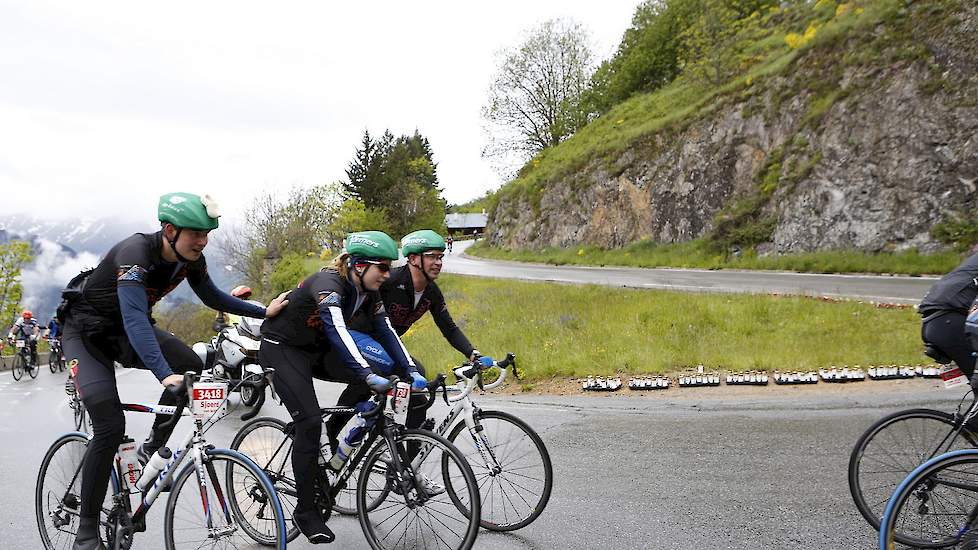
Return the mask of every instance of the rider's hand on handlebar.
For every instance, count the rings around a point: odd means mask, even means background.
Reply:
[[[427,389],[428,382],[424,376],[417,372],[411,373],[412,383],[412,391],[422,391]]]
[[[388,379],[373,373],[371,373],[366,377],[365,381],[372,391],[379,393],[385,393],[393,387]]]
[[[171,374],[163,379],[161,382],[162,385],[168,389],[176,389],[181,387],[185,377],[181,374]]]

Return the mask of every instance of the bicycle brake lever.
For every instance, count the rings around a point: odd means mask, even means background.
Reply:
[[[477,374],[477,384],[480,390],[480,391],[484,391],[484,389],[483,372],[481,368],[479,368]]]

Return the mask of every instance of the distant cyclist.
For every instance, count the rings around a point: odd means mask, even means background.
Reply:
[[[974,372],[976,360],[973,354],[973,348],[966,334],[966,320],[970,311],[974,308],[978,290],[978,254],[974,254],[967,259],[933,285],[918,307],[918,311],[922,316],[922,339],[942,351],[955,362],[969,378]]]
[[[453,237],[450,233],[445,240],[446,248],[447,252],[450,253],[452,252],[454,239],[453,238]]]
[[[33,365],[37,367],[37,340],[41,330],[38,321],[33,318],[33,313],[29,310],[24,310],[21,316],[15,322],[8,333],[8,340],[24,340],[29,347]]]
[[[204,304],[216,309],[258,317],[275,316],[286,305],[282,298],[274,300],[267,309],[239,300],[219,290],[210,278],[203,253],[210,231],[218,227],[218,205],[209,197],[186,193],[168,193],[159,198],[158,213],[161,229],[154,233],[137,233],[114,245],[96,267],[72,280],[65,292],[63,348],[66,359],[77,362],[76,380],[79,394],[92,422],[92,438],[88,443],[81,470],[79,524],[72,550],[105,550],[99,535],[99,518],[109,479],[114,455],[125,433],[125,420],[117,387],[114,361],[128,367],[148,369],[166,389],[161,396],[160,405],[175,405],[178,396],[170,391],[181,387],[184,371],[202,369],[200,359],[188,346],[169,333],[153,326],[152,307],[185,279]],[[137,450],[143,463],[167,441],[174,426],[162,427],[168,416],[156,416],[149,438]]]
[[[60,337],[61,332],[61,328],[56,316],[57,315],[53,315],[49,322],[47,326],[47,332],[46,337],[49,339],[56,339]]]

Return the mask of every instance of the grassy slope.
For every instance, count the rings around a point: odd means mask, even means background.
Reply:
[[[821,56],[839,66],[889,63],[922,55],[920,46],[893,28],[881,37],[872,28],[900,19],[903,2],[888,0],[850,3],[848,9],[837,11],[839,3],[822,0],[818,9],[768,13],[765,35],[759,36],[746,54],[757,61],[740,76],[720,87],[710,87],[684,76],[654,93],[639,95],[620,104],[557,147],[544,151],[526,165],[518,178],[502,187],[493,198],[493,207],[501,201],[525,200],[534,208],[538,208],[541,194],[550,184],[574,184],[576,174],[595,161],[612,167],[623,152],[641,143],[648,150],[657,138],[668,143],[669,137],[691,123],[733,103],[764,92],[767,79],[789,75],[802,55]],[[912,274],[943,273],[956,266],[962,256],[952,252],[924,256],[913,251],[905,253],[870,255],[856,251],[834,251],[761,258],[748,249],[742,257],[730,258],[717,253],[706,239],[670,246],[641,241],[621,250],[603,250],[589,246],[534,252],[475,248],[472,253],[487,257],[565,264],[698,267],[711,268],[769,269],[824,272],[864,272]],[[797,48],[789,47],[785,39],[788,32],[804,33],[813,22],[818,25],[814,37]],[[832,94],[814,99],[809,116],[814,121],[839,97]],[[852,53],[840,56],[838,49],[848,39],[862,40]],[[812,92],[823,84],[811,82]],[[955,4],[952,0],[944,0],[940,4]]]
[[[455,319],[475,345],[485,353],[502,356],[506,351],[516,352],[529,381],[559,376],[584,376],[592,374],[672,372],[699,364],[728,369],[803,369],[842,364],[915,364],[924,362],[919,337],[919,319],[912,309],[882,309],[859,303],[830,303],[808,298],[737,295],[698,294],[507,281],[444,275],[438,280]],[[443,338],[427,315],[404,336],[406,347],[431,371],[446,371],[463,359]]]

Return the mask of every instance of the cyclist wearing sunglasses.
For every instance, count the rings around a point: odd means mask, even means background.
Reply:
[[[334,260],[332,266],[311,275],[288,294],[289,306],[279,317],[266,321],[263,326],[259,360],[263,366],[275,368],[276,388],[294,422],[293,468],[297,487],[297,504],[292,517],[300,531],[313,543],[330,543],[334,537],[316,507],[314,489],[322,425],[319,405],[313,385],[313,378],[345,382],[359,388],[369,396],[369,389],[380,392],[389,389],[388,375],[393,374],[412,379],[414,387],[421,390],[428,383],[416,371],[415,366],[389,321],[378,290],[390,274],[390,262],[398,257],[397,245],[389,236],[378,230],[350,234],[345,241],[345,251]],[[370,334],[348,329],[353,325],[369,327]],[[369,405],[364,399],[355,405],[359,408]]]
[[[391,324],[398,335],[403,335],[416,322],[429,312],[446,340],[469,360],[475,361],[480,355],[451,317],[443,295],[435,282],[441,271],[447,242],[434,230],[419,230],[404,236],[401,241],[401,254],[408,260],[406,265],[392,269],[390,278],[381,286],[380,293]],[[337,406],[349,406],[364,399],[355,386],[349,386],[339,398]],[[409,410],[406,422],[407,428],[419,428],[425,420],[425,409],[419,408]],[[417,360],[412,358],[419,373],[426,377],[425,369]],[[420,394],[411,399],[424,400]],[[357,326],[361,331],[370,329]]]

